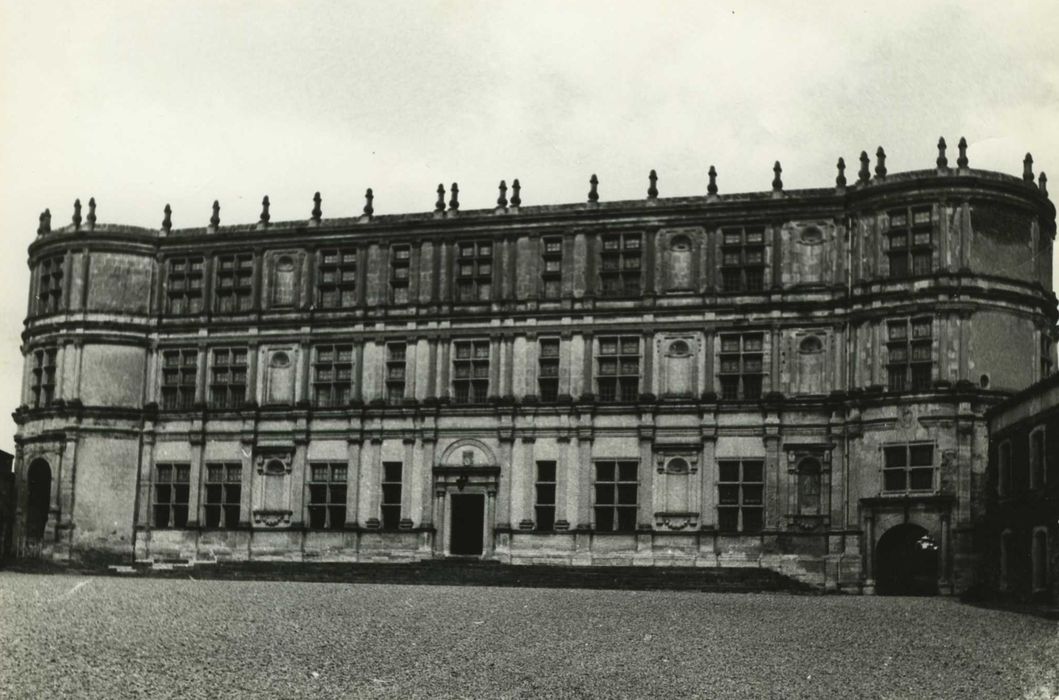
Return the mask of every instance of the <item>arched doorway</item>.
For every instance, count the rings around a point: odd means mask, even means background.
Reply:
[[[938,546],[923,527],[911,524],[904,524],[893,527],[882,535],[875,548],[876,572],[876,593],[884,595],[933,595],[937,594]]]
[[[27,554],[32,555],[39,554],[49,515],[51,499],[51,485],[52,477],[49,464],[44,459],[36,459],[30,465],[27,472],[27,499],[25,525],[25,535]]]

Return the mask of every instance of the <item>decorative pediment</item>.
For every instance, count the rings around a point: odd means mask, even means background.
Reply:
[[[444,467],[485,467],[499,465],[496,457],[491,448],[483,442],[479,440],[467,438],[458,440],[451,444],[443,453],[437,465]]]
[[[273,474],[277,475],[290,473],[292,468],[293,448],[262,448],[256,452],[254,461],[255,469],[258,474]]]

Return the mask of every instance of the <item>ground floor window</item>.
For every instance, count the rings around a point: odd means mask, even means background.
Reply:
[[[204,523],[207,528],[235,528],[240,522],[242,467],[240,463],[207,463],[206,468],[206,478],[204,508]]]
[[[314,529],[341,529],[345,526],[346,512],[347,467],[345,462],[321,463],[310,464],[309,503],[309,526]]]
[[[763,461],[759,459],[749,460],[719,460],[718,507],[718,529],[723,532],[759,532],[763,525]]]
[[[1034,592],[1046,590],[1048,586],[1049,570],[1048,545],[1047,531],[1043,529],[1036,529],[1033,534],[1031,544],[1032,574],[1032,587]]]
[[[556,502],[556,461],[538,461],[535,488],[535,529],[539,531],[549,531],[554,530]]]
[[[401,516],[402,476],[403,466],[402,462],[383,462],[383,468],[381,514],[382,518],[382,529],[387,530],[397,530],[400,524]]]
[[[154,511],[154,528],[182,528],[187,525],[190,482],[190,464],[157,463],[156,467]]]
[[[600,461],[596,463],[595,484],[595,527],[597,531],[624,532],[635,531],[636,525],[638,478],[638,461]]]

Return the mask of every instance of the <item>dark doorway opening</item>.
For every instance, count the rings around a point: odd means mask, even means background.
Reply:
[[[451,530],[450,553],[456,555],[481,555],[483,550],[484,512],[484,494],[452,494],[451,499]]]
[[[30,464],[27,474],[26,544],[29,556],[39,552],[49,515],[51,496],[51,472],[48,463],[42,459],[37,459]]]
[[[880,539],[875,550],[876,570],[876,593],[883,595],[937,595],[938,546],[924,528],[909,523],[891,528]]]

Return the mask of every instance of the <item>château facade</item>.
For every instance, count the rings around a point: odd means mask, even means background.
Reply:
[[[174,229],[168,207],[160,230],[96,223],[94,209],[55,230],[46,211],[28,255],[33,281],[24,334],[25,375],[16,437],[19,553],[63,560],[271,559],[372,562],[469,555],[509,563],[764,566],[827,588],[871,592],[922,586],[950,593],[970,586],[977,563],[974,529],[983,509],[988,457],[987,408],[1052,372],[1056,300],[1051,287],[1055,210],[1027,155],[1022,178],[968,168],[964,141],[954,168],[941,142],[935,168],[890,175],[880,148],[872,177],[865,153],[856,180],[847,184],[841,160],[834,187],[784,191],[778,162],[770,192],[719,195],[713,168],[704,196],[661,198],[653,174],[645,200],[601,202],[594,175],[586,203],[523,207],[517,180],[492,210],[460,211],[457,188],[440,188],[434,212],[376,217],[370,189],[361,217],[324,219],[319,195],[308,221],[271,222],[266,199],[258,224],[220,226],[218,204],[207,228]]]

